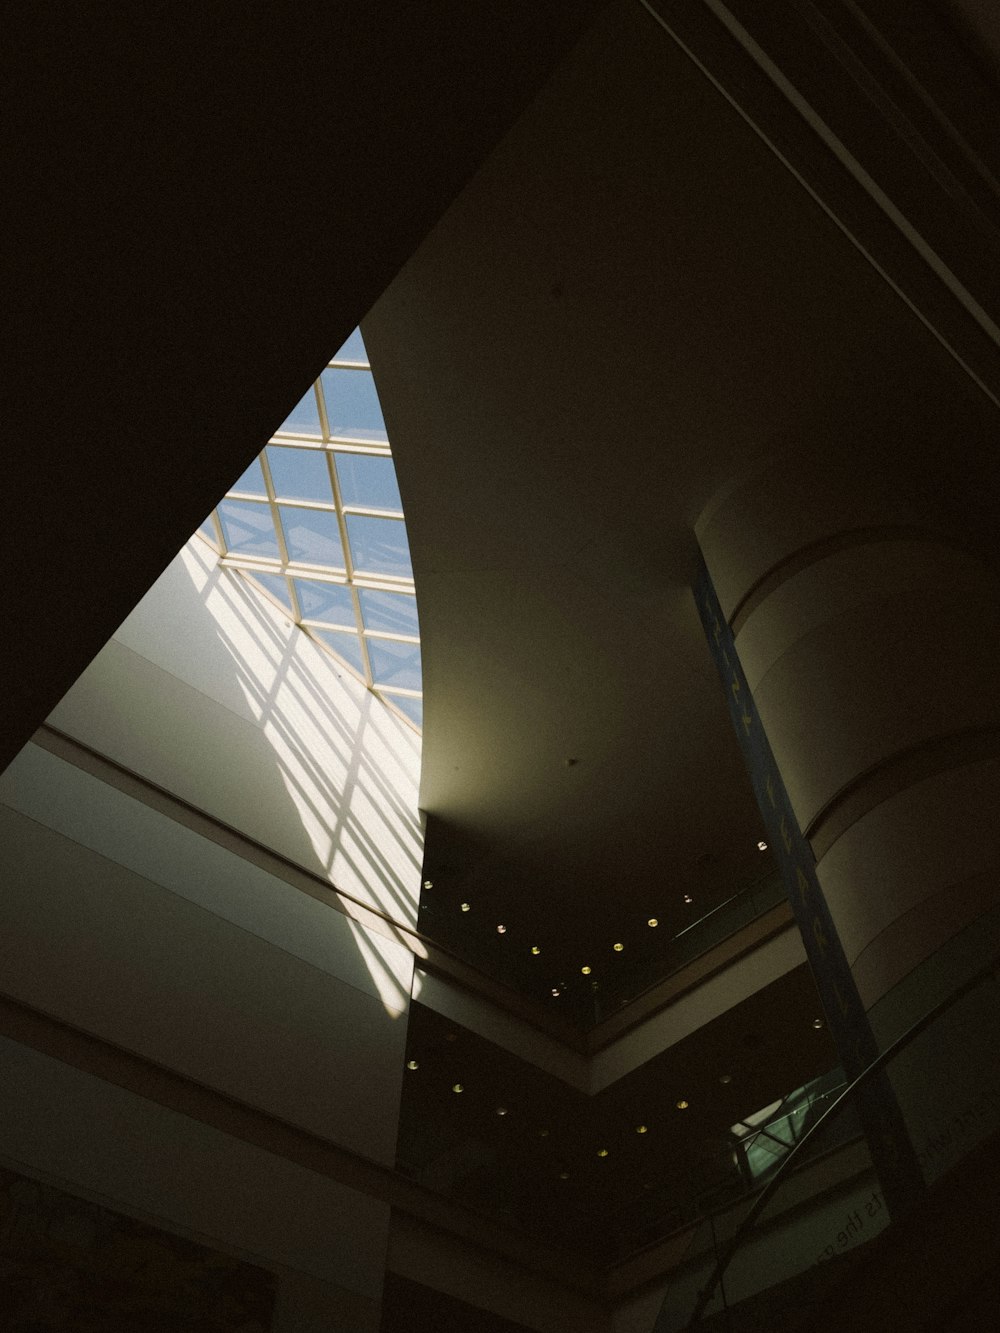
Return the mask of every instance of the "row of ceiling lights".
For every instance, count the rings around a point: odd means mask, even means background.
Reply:
[[[419,1062],[414,1056],[406,1060],[406,1069],[412,1072],[419,1070]],[[825,1026],[824,1021],[821,1017],[817,1017],[812,1020],[811,1026],[816,1030],[821,1030]],[[727,1073],[719,1076],[719,1082],[724,1085],[732,1084],[732,1076]],[[676,1102],[677,1109],[682,1110],[689,1108],[689,1102],[685,1099],[681,1099]],[[454,1093],[461,1093],[465,1091],[464,1084],[456,1083],[451,1086]],[[507,1115],[507,1109],[503,1107],[497,1107],[497,1115],[502,1116]],[[446,1040],[454,1042],[457,1038],[457,1034],[448,1032]],[[646,1133],[646,1126],[638,1126],[637,1133]],[[548,1135],[548,1130],[543,1130],[539,1133],[543,1136]]]
[[[463,900],[460,904],[460,911],[466,913],[472,911],[472,903]],[[660,924],[657,917],[649,917],[647,921],[648,928],[656,928]],[[502,935],[507,934],[507,926],[500,922],[496,928],[497,934]],[[623,952],[625,945],[621,942],[615,942],[612,947],[615,952]],[[428,891],[433,889],[433,881],[427,878],[423,883],[423,888]],[[687,905],[693,904],[693,897],[685,892],[683,896],[683,902]],[[762,852],[767,850],[768,844],[761,839],[757,844],[758,850]],[[542,952],[539,946],[533,945],[530,950],[532,955],[537,956]],[[581,969],[584,975],[588,975],[592,969],[586,966]]]

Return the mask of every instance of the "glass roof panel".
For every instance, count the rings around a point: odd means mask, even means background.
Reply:
[[[294,580],[303,619],[353,627],[356,623],[353,598],[350,587],[340,584],[298,578]]]
[[[272,444],[265,450],[275,495],[279,499],[314,501],[334,505],[334,499],[326,452],[318,449],[284,447]]]
[[[254,460],[237,481],[230,489],[230,494],[236,493],[245,494],[267,498],[267,493],[261,464],[258,456]]]
[[[308,633],[334,652],[376,692],[419,729],[422,715],[419,642],[372,637],[379,634],[418,639],[418,622],[408,545],[397,483],[378,397],[359,329],[355,331],[336,353],[332,364],[306,394],[260,456],[246,471],[198,531],[218,550],[217,522],[224,544],[219,556],[227,566],[240,569],[284,607]],[[353,446],[331,450],[328,441],[338,435]],[[303,566],[330,573],[335,578],[309,577]],[[288,444],[288,435],[310,436],[310,443]],[[361,610],[365,639],[360,638],[357,608]],[[345,554],[341,538],[346,530],[351,550]],[[272,563],[273,572],[260,569],[260,562]]]
[[[397,520],[349,514],[346,519],[347,530],[355,569],[375,575],[385,575],[412,579],[412,569],[404,524]]]
[[[419,634],[416,601],[414,594],[359,588],[359,596],[365,629],[397,634],[415,636]]]
[[[321,383],[326,407],[327,421],[331,436],[367,441],[389,443],[372,374],[369,370],[357,370],[332,368],[322,372]]]
[[[355,633],[331,629],[314,629],[310,631],[315,638],[329,647],[359,674],[364,676],[365,672],[360,640]]]
[[[302,508],[289,505],[278,505],[279,512],[289,559],[294,562],[344,569],[345,565],[337,518],[335,512]]]
[[[209,541],[213,546],[218,547],[218,539],[212,515],[210,513],[199,527],[197,531]]]
[[[373,678],[376,685],[396,686],[402,688],[419,689],[421,685],[420,645],[396,640],[367,638],[367,645]]]
[[[383,691],[382,695],[405,714],[418,728],[422,728],[422,697],[398,695]]]
[[[280,428],[281,432],[321,437],[322,431],[315,385],[303,397]]]
[[[280,558],[280,551],[270,508],[267,504],[226,499],[220,503],[217,511],[221,523],[227,550],[235,554],[253,557]]]
[[[391,457],[366,454],[337,452],[336,465],[342,500],[345,505],[386,510],[401,513],[402,506],[393,463]]]
[[[331,360],[335,362],[342,361],[368,363],[368,358],[361,334],[360,329],[355,329],[343,345]]]
[[[257,582],[289,612],[293,612],[292,600],[289,592],[287,579],[281,574],[272,574],[255,571],[251,577]]]

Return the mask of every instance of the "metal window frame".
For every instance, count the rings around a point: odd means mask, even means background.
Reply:
[[[384,520],[405,525],[403,511],[344,503],[336,463],[337,453],[392,458],[389,441],[371,441],[331,433],[321,378],[311,385],[317,401],[321,437],[280,429],[270,438],[258,456],[267,496],[234,489],[221,498],[254,502],[268,509],[276,536],[279,557],[245,556],[229,549],[217,505],[206,520],[214,531],[219,565],[253,581],[253,586],[317,644],[377,696],[394,714],[419,733],[420,729],[392,699],[422,699],[422,690],[379,683],[373,676],[368,640],[420,646],[420,635],[366,629],[359,592],[363,590],[390,592],[416,597],[413,576],[369,572],[356,569],[346,521],[353,516]],[[282,521],[282,508],[295,508],[335,514],[342,546],[345,568],[291,559]],[[275,487],[267,452],[270,445],[324,453],[331,496],[331,502],[280,497]],[[349,588],[353,611],[354,625],[304,615],[296,584],[297,577]],[[359,644],[363,669],[360,674],[354,664],[313,633],[313,629],[353,633]],[[287,604],[253,577],[258,574],[284,577],[288,596]],[[323,369],[370,371],[369,362],[333,359]],[[198,535],[211,546],[212,540],[199,528]]]

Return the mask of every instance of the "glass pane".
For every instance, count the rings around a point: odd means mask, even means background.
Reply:
[[[328,424],[332,435],[365,440],[387,442],[387,436],[371,371],[339,369],[329,369],[324,371],[321,377],[326,406]]]
[[[262,469],[258,458],[255,458],[251,464],[230,489],[230,492],[237,492],[259,496],[266,498],[266,489]]]
[[[354,627],[356,623],[351,590],[348,586],[304,579],[294,580],[303,619],[317,620]]]
[[[307,510],[283,505],[279,509],[289,557],[293,561],[344,569],[344,561],[336,515],[332,512]]]
[[[368,358],[361,334],[360,329],[355,329],[343,345],[332,359],[334,361],[368,362]]]
[[[235,554],[279,559],[280,552],[269,506],[262,504],[224,499],[217,510],[222,526],[228,551]]]
[[[332,648],[335,653],[344,660],[363,677],[364,673],[362,652],[359,638],[357,634],[344,631],[317,629],[311,628],[309,632],[321,642]]]
[[[210,514],[198,528],[198,532],[208,539],[217,550],[218,547],[218,539],[215,527]]]
[[[321,436],[321,427],[315,390],[312,386],[278,429],[283,432],[316,436]]]
[[[359,593],[364,624],[367,629],[415,636],[419,634],[416,599],[412,594],[379,591],[368,589],[359,589]]]
[[[384,574],[412,578],[412,571],[404,522],[397,520],[348,515],[346,522],[355,568],[375,574]]]
[[[293,609],[286,579],[283,575],[259,573],[254,573],[251,578],[264,588],[291,614]]]
[[[334,500],[325,451],[309,449],[300,449],[270,445],[266,452],[276,496],[285,499],[307,500],[332,504]]]
[[[385,692],[384,697],[388,699],[418,727],[422,727],[422,699],[409,696],[396,695]]]
[[[420,645],[396,641],[368,639],[367,645],[374,683],[380,685],[393,685],[401,688],[420,689],[422,683]]]
[[[337,453],[336,463],[342,498],[345,505],[392,510],[403,512],[393,462],[390,457],[359,454]]]

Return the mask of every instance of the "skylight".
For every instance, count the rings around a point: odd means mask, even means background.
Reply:
[[[356,329],[268,444],[198,530],[220,553],[220,563],[245,575],[388,704],[419,729],[422,722],[422,680],[416,601],[403,513],[384,420],[360,331]]]

